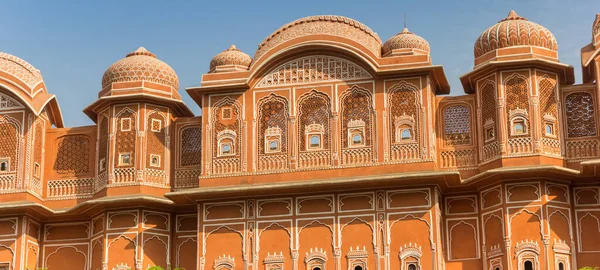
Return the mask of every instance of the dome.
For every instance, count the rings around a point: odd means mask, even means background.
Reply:
[[[124,58],[116,62],[109,67],[104,74],[102,80],[102,88],[112,87],[112,83],[140,81],[147,81],[168,86],[177,91],[179,87],[179,83],[177,75],[173,69],[166,63],[156,58],[156,55],[150,52],[143,47],[141,47],[129,54]]]
[[[250,65],[253,59],[249,55],[237,49],[235,45],[231,45],[230,48],[216,55],[210,62],[210,70],[213,71],[216,67],[223,66],[243,66],[246,70]]]
[[[423,38],[411,32],[406,28],[404,28],[403,31],[393,36],[385,42],[382,49],[383,55],[386,55],[394,50],[399,49],[417,49],[425,51],[428,53],[430,52],[430,47],[428,42]]]
[[[5,53],[0,52],[0,71],[7,73],[17,78],[31,88],[40,83],[43,82],[43,79],[40,71],[27,62],[15,56]]]
[[[313,35],[327,35],[345,38],[357,42],[379,57],[381,50],[381,41],[377,34],[365,25],[355,20],[342,16],[324,15],[318,16],[311,16],[299,19],[283,26],[267,37],[259,46],[254,56],[254,60],[257,60],[268,51],[281,44],[293,39]]]
[[[546,28],[536,23],[529,21],[525,18],[521,17],[512,9],[506,18],[500,21],[496,24],[490,27],[481,34],[475,43],[474,48],[474,54],[475,58],[479,57],[489,52],[497,49],[515,46],[534,46],[548,49],[556,52],[558,47],[554,35]]]

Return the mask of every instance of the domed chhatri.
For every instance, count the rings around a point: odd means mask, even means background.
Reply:
[[[0,52],[0,71],[7,73],[15,77],[20,80],[24,83],[30,88],[32,88],[39,83],[44,82],[40,71],[27,62],[15,56],[5,53]]]
[[[252,59],[249,55],[237,49],[235,45],[231,45],[228,49],[216,55],[210,62],[210,72],[236,71],[247,70],[251,63]]]
[[[104,74],[102,80],[102,88],[112,87],[114,83],[141,81],[145,81],[165,85],[170,87],[175,91],[177,91],[179,87],[178,77],[174,70],[166,63],[156,58],[156,55],[150,52],[143,47],[139,47],[136,51],[130,53],[124,58],[116,62],[109,67]]]
[[[556,52],[558,47],[554,35],[546,28],[536,23],[529,21],[525,18],[520,16],[512,9],[506,18],[500,21],[496,24],[490,27],[481,34],[475,43],[474,48],[474,56],[477,58],[497,49],[518,46],[533,46],[547,49]]]
[[[396,50],[408,49],[406,50],[411,51],[419,50],[424,52],[428,54],[430,51],[430,47],[428,42],[422,37],[411,32],[405,27],[401,32],[393,36],[385,42],[382,48],[382,52],[383,56],[387,56]]]

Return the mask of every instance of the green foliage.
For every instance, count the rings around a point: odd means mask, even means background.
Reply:
[[[184,268],[175,268],[172,270],[187,270]]]
[[[600,268],[598,267],[584,267],[582,268],[578,269],[580,270],[597,270]]]
[[[148,268],[148,270],[164,270],[162,267],[158,266],[155,266]]]

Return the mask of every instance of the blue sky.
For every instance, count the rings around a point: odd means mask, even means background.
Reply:
[[[429,41],[433,63],[443,65],[452,87],[451,95],[459,95],[463,93],[458,77],[473,68],[473,44],[481,32],[501,19],[512,9],[522,16],[547,27],[558,39],[560,61],[575,66],[577,82],[580,82],[580,48],[591,42],[591,25],[600,8],[599,0],[544,0],[412,1],[278,1],[190,1],[126,0],[82,1],[35,1],[3,1],[0,34],[0,50],[22,58],[41,70],[49,91],[57,95],[67,127],[94,124],[81,110],[96,99],[101,86],[101,78],[107,67],[138,47],[144,46],[173,67],[180,78],[180,91],[186,103],[198,115],[200,109],[189,97],[183,88],[200,85],[201,74],[207,72],[211,57],[233,44],[252,56],[260,42],[274,30],[293,20],[310,15],[342,15],[358,20],[377,32],[383,42],[403,28],[403,13],[407,13],[408,28]]]

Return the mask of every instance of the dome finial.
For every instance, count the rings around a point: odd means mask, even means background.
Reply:
[[[499,22],[510,20],[528,20],[525,18],[520,16],[515,12],[517,11],[511,10],[508,14],[506,18],[503,19]]]
[[[139,47],[138,49],[133,52],[129,53],[126,57],[128,57],[138,55],[142,55],[149,56],[155,58],[156,58],[156,55],[152,53],[143,47]]]
[[[238,50],[234,44],[233,44],[226,50],[229,51],[237,51]]]

